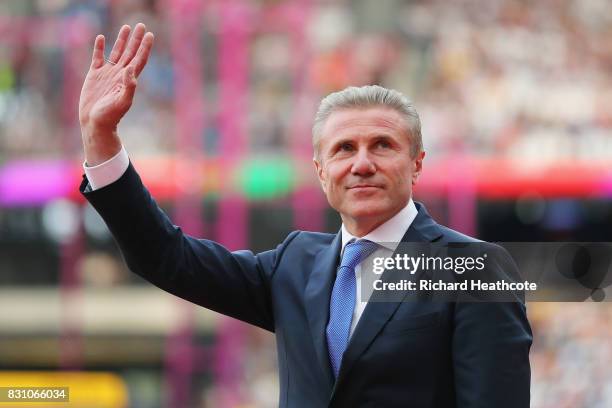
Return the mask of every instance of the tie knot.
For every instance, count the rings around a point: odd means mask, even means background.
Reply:
[[[342,259],[341,263],[341,267],[348,267],[353,269],[361,262],[374,252],[378,248],[377,244],[371,241],[367,240],[357,240],[359,241],[352,242],[346,245]]]

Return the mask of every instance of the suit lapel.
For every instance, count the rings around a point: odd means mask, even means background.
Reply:
[[[368,302],[366,307],[351,338],[348,346],[343,358],[339,374],[334,390],[336,389],[356,361],[372,342],[385,324],[393,315],[401,303],[400,301],[397,302]],[[442,232],[439,226],[429,215],[423,205],[419,203],[415,203],[418,210],[417,216],[402,238],[401,242],[432,242],[442,236]],[[387,271],[380,277],[384,281],[389,281],[393,279],[392,274]],[[329,305],[329,297],[326,304]]]
[[[316,257],[313,266],[313,270],[307,283],[305,295],[305,301],[308,320],[319,362],[324,374],[324,378],[331,391],[333,385],[334,379],[328,355],[328,350],[325,333],[329,315],[330,298],[332,289],[336,274],[335,270],[339,262],[339,257],[341,246],[341,233],[338,233],[330,246],[320,251]]]

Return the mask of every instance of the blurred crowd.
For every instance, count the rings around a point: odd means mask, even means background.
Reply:
[[[593,303],[533,303],[528,305],[529,317],[534,333],[534,341],[531,353],[532,375],[532,407],[543,408],[604,408],[612,405],[612,371],[610,367],[612,360],[612,324],[612,309],[609,304]]]
[[[227,104],[219,102],[226,81],[247,80],[245,92],[238,97],[244,109],[234,112],[245,134],[245,149],[287,153],[296,137],[307,130],[320,96],[346,86],[376,83],[401,90],[413,99],[422,116],[426,148],[431,156],[459,149],[474,154],[501,155],[545,161],[564,159],[609,160],[612,156],[612,17],[607,0],[492,0],[488,1],[388,0],[381,3],[364,0],[256,0],[212,1],[208,2],[136,0],[120,1],[105,0],[3,1],[0,13],[0,160],[31,156],[74,157],[80,155],[76,108],[80,86],[88,67],[94,34],[106,34],[108,53],[120,24],[142,21],[157,35],[152,58],[140,79],[137,100],[120,129],[132,154],[171,153],[177,149],[177,117],[181,118],[180,81],[190,81],[176,62],[181,56],[176,49],[179,20],[171,16],[185,4],[193,8],[199,33],[192,33],[189,75],[197,76],[205,125],[197,130],[197,144],[210,155],[218,154],[219,118]],[[227,58],[222,52],[236,37],[234,27],[245,31],[246,45]],[[235,76],[226,76],[227,62],[240,65]]]
[[[347,86],[376,83],[401,90],[413,100],[422,118],[425,147],[430,158],[454,152],[546,163],[559,160],[612,161],[612,4],[607,0],[413,0],[231,0],[192,1],[186,0],[25,0],[0,2],[0,166],[15,159],[66,159],[78,163],[82,158],[77,109],[79,91],[90,62],[93,39],[98,32],[107,36],[107,55],[120,26],[143,21],[156,36],[153,53],[140,79],[135,103],[119,129],[130,154],[138,156],[178,153],[187,142],[209,157],[224,153],[224,136],[241,151],[290,155],[309,144],[309,128],[320,97]],[[612,308],[598,304],[534,304],[528,305],[535,337],[532,353],[532,406],[536,408],[612,407]],[[254,329],[245,341],[239,391],[231,406],[264,407],[276,405],[278,387],[273,339]],[[83,266],[86,281],[121,281],[108,271],[123,271],[115,258],[105,257]],[[228,406],[221,387],[202,390],[201,406]],[[185,15],[197,22],[181,24]]]

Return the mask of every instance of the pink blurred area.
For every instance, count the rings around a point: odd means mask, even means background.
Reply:
[[[265,250],[273,247],[294,229],[336,232],[340,224],[321,192],[312,167],[311,124],[320,98],[349,85],[378,84],[400,90],[412,99],[421,117],[426,157],[416,196],[440,222],[488,241],[609,241],[612,224],[612,4],[599,0],[548,0],[533,2],[514,0],[388,0],[211,0],[43,0],[0,3],[0,312],[0,364],[0,373],[7,370],[64,370],[113,372],[129,392],[129,406],[166,407],[270,407],[278,405],[278,384],[273,336],[179,301],[130,275],[106,227],[76,191],[81,179],[82,151],[77,109],[80,88],[89,65],[94,36],[102,32],[107,38],[107,55],[119,26],[143,21],[156,37],[153,53],[139,80],[136,100],[118,128],[129,155],[150,190],[175,223],[191,234],[214,239],[233,249]],[[597,304],[528,304],[535,337],[532,353],[532,407],[612,407],[610,303]]]
[[[0,167],[0,205],[7,206],[32,206],[41,205],[51,201],[73,195],[74,186],[79,181],[75,177],[74,164],[70,162],[44,159],[46,160],[17,160]]]

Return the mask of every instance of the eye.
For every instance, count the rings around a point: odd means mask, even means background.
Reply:
[[[380,148],[387,149],[391,148],[391,144],[387,141],[383,140],[379,140],[376,145],[376,146]]]
[[[351,151],[353,150],[353,146],[351,143],[345,142],[341,144],[340,143],[338,150],[341,151]]]

